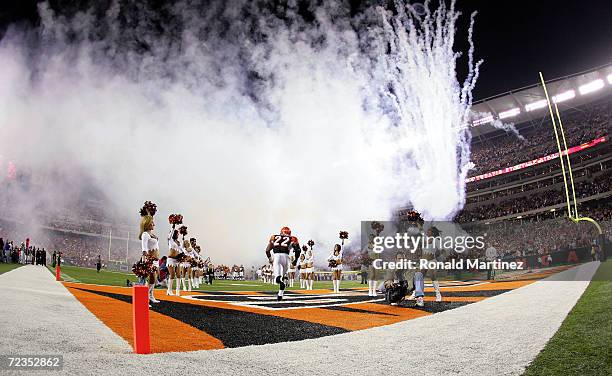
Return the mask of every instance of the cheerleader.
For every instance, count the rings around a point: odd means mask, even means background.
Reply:
[[[199,282],[198,278],[200,269],[199,266],[201,260],[197,244],[196,239],[192,237],[188,240],[191,246],[191,256],[193,260],[191,268],[192,270],[192,277],[191,275],[192,283],[193,288],[199,288]]]
[[[306,270],[307,268],[306,257],[305,253],[302,253],[299,258],[300,274],[299,272],[300,278],[300,286],[301,288],[305,288],[306,284]]]
[[[340,282],[341,278],[342,266],[342,248],[340,244],[335,244],[333,252],[327,259],[331,268],[332,272],[333,292],[335,293],[339,293]]]
[[[272,278],[272,267],[271,265],[267,265],[266,268],[266,277],[267,283],[271,284],[273,283]]]
[[[181,263],[181,281],[183,290],[187,291],[191,291],[192,289],[191,277],[192,267],[191,260],[192,262],[192,252],[190,242],[187,240],[183,240],[183,245],[182,249],[185,256],[184,260]]]
[[[205,261],[202,257],[201,249],[202,248],[198,245],[195,246],[196,257],[198,261],[198,265],[196,269],[195,275],[195,279],[194,280],[196,284],[196,288],[200,289],[200,287],[203,282],[203,278],[206,266],[209,260],[209,259]]]
[[[175,295],[172,291],[172,287],[173,281],[176,281],[176,295],[180,295],[180,290],[178,277],[179,269],[179,263],[177,259],[180,253],[180,243],[178,239],[180,233],[173,227],[168,236],[168,243],[169,249],[167,261],[167,266],[169,275],[167,287],[167,295]]]
[[[305,275],[306,279],[305,280],[305,285],[307,290],[312,290],[313,288],[314,274],[314,255],[311,248],[306,253],[305,262],[306,266]]]
[[[288,279],[289,277],[288,284],[290,288],[294,287],[295,272],[296,268],[294,264],[295,262],[295,253],[292,251],[289,258],[288,275]]]
[[[199,266],[201,262],[200,254],[198,252],[197,245],[194,247],[192,242],[192,248],[191,246],[192,252],[192,260],[193,258],[192,267],[192,286],[196,289],[200,287],[199,280],[200,270],[201,270]]]
[[[145,258],[145,262],[152,264],[151,272],[147,275],[147,280],[149,295],[149,301],[152,303],[158,303],[160,302],[154,298],[154,290],[158,266],[159,268],[159,245],[157,236],[153,232],[155,225],[153,216],[148,214],[141,217],[140,232],[139,238],[141,241],[141,245],[143,254],[143,258]]]

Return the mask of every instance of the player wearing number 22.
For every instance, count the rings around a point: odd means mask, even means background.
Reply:
[[[283,227],[281,230],[279,235],[272,235],[269,240],[266,250],[266,255],[272,264],[273,266],[273,277],[276,284],[279,284],[279,289],[277,297],[277,300],[282,300],[285,288],[285,273],[287,273],[290,260],[289,258],[290,250],[293,249],[295,254],[295,258],[293,262],[293,267],[299,258],[301,251],[297,237],[291,235],[291,230],[287,227]]]

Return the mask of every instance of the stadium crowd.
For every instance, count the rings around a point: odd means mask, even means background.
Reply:
[[[516,181],[507,188],[500,187],[499,189],[490,189],[481,193],[477,191],[470,191],[465,204],[469,206],[474,203],[483,202],[503,197],[515,195],[519,195],[524,192],[546,188],[556,184],[563,184],[563,178],[560,172],[560,166],[557,166],[554,174],[549,173],[549,177],[532,180],[531,182],[521,183],[521,180]],[[573,171],[573,178],[576,183],[586,179],[589,179],[608,171],[612,171],[612,160],[608,160],[583,168],[574,166]]]
[[[523,213],[534,210],[564,203],[566,199],[563,184],[558,184],[554,189],[532,192],[528,192],[521,197],[515,197],[497,202],[493,202],[489,204],[467,207],[457,216],[457,221],[463,223],[490,219]],[[603,174],[592,179],[576,183],[576,189],[577,199],[593,196],[602,193],[610,192],[612,189],[612,175],[608,174]]]
[[[472,143],[471,158],[476,167],[470,171],[470,176],[476,175],[515,165],[522,162],[528,161],[557,152],[557,148],[551,124],[547,122],[534,129],[523,128],[520,132],[522,139],[511,133],[495,138]],[[571,113],[564,113],[562,118],[568,147],[576,146],[600,137],[610,135],[612,112],[612,103],[603,103]]]
[[[574,223],[565,218],[557,218],[545,220],[533,220],[509,222],[504,222],[490,227],[486,233],[485,240],[495,247],[499,257],[504,258],[522,257],[532,255],[542,255],[585,247],[590,247],[597,235],[595,227],[588,223]],[[602,215],[599,222],[603,229],[607,240],[612,242],[612,211],[608,208],[602,209],[599,213],[589,212],[590,216],[598,217]]]
[[[472,181],[467,184],[468,192],[474,192],[491,189],[502,186],[530,180],[534,178],[540,178],[560,172],[561,168],[560,164],[557,159],[548,162],[519,170],[515,172],[496,176],[493,180],[492,178],[482,180]],[[592,149],[587,149],[571,155],[572,168],[578,173],[583,168],[587,166],[592,166],[597,160],[603,160],[599,163],[604,164],[610,163],[605,159],[612,154],[612,145],[607,142],[596,146]]]

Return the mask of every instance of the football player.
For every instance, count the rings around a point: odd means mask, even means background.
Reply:
[[[297,237],[291,235],[291,230],[287,227],[283,227],[278,235],[272,235],[269,240],[266,250],[266,255],[272,264],[273,266],[273,277],[276,284],[279,284],[279,289],[277,297],[277,300],[282,300],[284,294],[285,286],[284,280],[286,271],[288,271],[289,257],[290,250],[293,249],[297,261],[301,251]],[[294,266],[296,261],[292,261]]]

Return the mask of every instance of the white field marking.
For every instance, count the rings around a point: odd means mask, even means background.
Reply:
[[[190,300],[195,300],[203,302],[220,302],[232,305],[253,308],[257,308],[265,310],[281,310],[296,309],[317,308],[346,305],[368,303],[383,301],[385,297],[379,298],[375,298],[370,300],[351,302],[341,297],[346,296],[354,296],[362,294],[339,295],[341,294],[328,294],[326,295],[302,295],[298,296],[294,295],[288,296],[284,296],[282,301],[276,301],[276,295],[269,296],[253,295],[239,295],[239,297],[259,300],[251,302],[247,301],[223,301],[208,299],[203,299],[195,298],[196,296],[207,297],[226,297],[229,295],[186,295],[180,297]],[[306,305],[295,307],[269,307],[268,304],[274,305],[281,304],[297,304]],[[309,303],[316,303],[318,304],[306,306]],[[317,299],[305,300],[311,298]]]
[[[305,300],[313,298],[330,298],[348,296],[361,296],[365,294],[357,293],[349,293],[347,294],[320,294],[310,295],[306,294],[284,295],[283,300]],[[255,295],[233,295],[236,297],[262,301],[272,300],[276,301],[276,295]],[[198,297],[202,297],[206,298],[211,297],[227,297],[232,295],[211,294],[195,295],[181,295],[182,298],[195,300],[202,301],[207,301],[207,299],[195,298]],[[233,302],[228,300],[222,302]],[[216,300],[210,300],[213,301],[218,301]]]
[[[491,282],[480,282],[482,283],[478,283],[469,285],[456,285],[440,286],[441,289],[448,288],[457,288],[468,287],[472,287],[489,284]],[[433,284],[429,286],[429,287],[433,287]]]
[[[80,283],[80,281],[65,274],[61,272],[60,273],[60,278],[65,281],[67,282],[76,283]]]
[[[347,296],[360,296],[364,294],[345,294],[341,295],[331,294],[326,294],[310,295],[302,294],[300,295],[284,295],[282,300],[305,300],[313,298],[320,298],[324,299],[329,298]],[[263,296],[251,295],[243,296],[250,299],[263,301],[272,300],[276,301],[276,295]]]
[[[328,298],[324,298],[314,299],[307,301],[285,300],[284,298],[280,301],[276,301],[276,297],[273,301],[246,302],[238,302],[239,305],[246,305],[250,306],[254,304],[256,306],[261,306],[281,304],[300,304],[317,303],[322,304],[337,303],[348,302],[348,300],[339,298],[338,299]]]
[[[324,304],[308,306],[288,307],[269,307],[265,305],[260,305],[249,303],[232,303],[230,304],[241,306],[247,306],[250,308],[258,308],[264,310],[268,310],[272,311],[279,310],[305,309],[330,307],[337,306],[344,306],[354,304],[371,303],[380,301],[384,301],[384,298],[378,298],[380,299],[366,300],[368,301],[350,302],[340,303]],[[279,301],[275,303],[282,303],[282,301]],[[372,312],[375,314],[377,312]]]
[[[122,274],[128,276],[133,276],[133,273],[128,272],[116,271],[108,270],[103,268],[102,270],[101,268],[101,272],[117,274]],[[83,269],[96,271],[96,268],[91,267],[82,267],[71,265],[66,265],[66,267],[73,267],[79,269]]]
[[[240,284],[235,283],[231,283],[228,285],[235,286],[246,286],[244,285],[251,286],[261,286],[263,285],[255,284],[250,284],[246,283]]]

